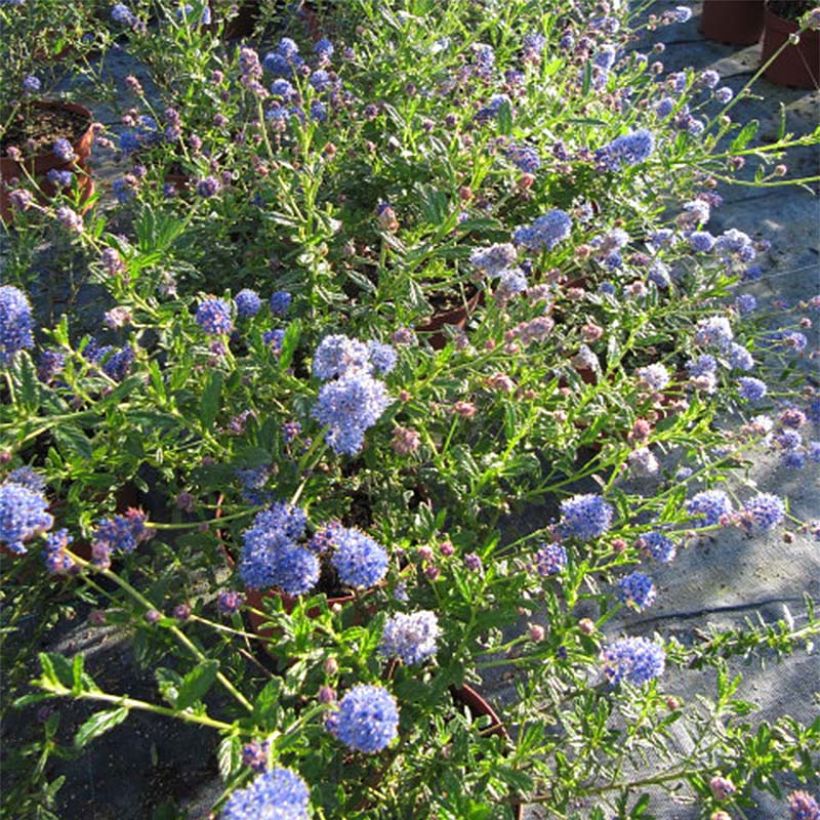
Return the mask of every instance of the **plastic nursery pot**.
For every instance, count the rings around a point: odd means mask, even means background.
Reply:
[[[17,162],[6,155],[7,149],[13,145],[7,134],[16,126],[13,121],[3,140],[0,161],[0,217],[6,225],[12,221],[13,213],[9,195],[17,179],[23,185],[29,176],[33,177],[40,188],[39,201],[44,202],[57,193],[57,188],[46,178],[50,170],[65,170],[76,172],[82,202],[86,202],[94,192],[94,186],[87,163],[91,153],[94,136],[92,114],[86,107],[77,104],[54,101],[36,101],[18,111],[16,119],[19,126],[25,127],[24,123],[33,119],[52,123],[55,139],[63,133],[70,140],[76,158],[68,162],[60,160],[51,149],[53,139],[46,150],[41,150],[33,156],[25,156],[25,145],[17,146],[24,154],[22,161]]]
[[[262,637],[272,637],[274,632],[273,628],[263,628],[266,619],[256,611],[264,611],[264,598],[277,597],[281,599],[286,613],[290,614],[298,602],[298,597],[291,596],[274,589],[264,590],[246,590],[246,601],[249,608],[247,613],[253,632]],[[335,605],[343,605],[354,600],[356,595],[350,594],[341,596],[328,598],[327,603],[329,608]],[[316,619],[321,613],[321,607],[313,607],[307,611],[307,617]]]
[[[466,302],[454,307],[445,304],[441,310],[437,310],[427,322],[415,328],[418,332],[431,334],[429,340],[432,347],[437,350],[441,349],[447,344],[448,338],[447,334],[442,331],[445,326],[452,326],[463,330],[469,318],[481,302],[483,298],[483,292],[477,289]]]
[[[501,737],[504,741],[509,741],[510,737],[501,719],[489,703],[471,686],[464,684],[461,688],[451,687],[451,695],[456,703],[469,709],[473,717],[486,716],[490,719],[490,726],[483,730],[486,735],[493,735]],[[516,820],[523,820],[524,812],[522,803],[512,803],[511,807]]]
[[[796,88],[820,89],[820,31],[809,29],[802,32],[797,45],[787,45],[779,55],[765,71],[764,75],[767,80],[778,85]],[[799,31],[799,26],[796,22],[782,18],[767,8],[765,15],[765,25],[761,61],[761,65],[765,64],[788,40],[791,35]]]
[[[765,0],[705,0],[701,17],[700,32],[708,39],[727,44],[738,45],[750,45],[758,42],[763,30],[764,22]]]

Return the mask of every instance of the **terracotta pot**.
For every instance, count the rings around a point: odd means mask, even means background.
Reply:
[[[274,634],[274,630],[270,628],[261,628],[267,619],[251,610],[264,611],[264,598],[278,597],[282,600],[284,611],[290,614],[298,602],[298,597],[291,596],[273,589],[261,591],[257,590],[246,590],[246,601],[249,608],[247,613],[253,632],[263,637],[270,637]],[[337,604],[341,605],[353,601],[356,596],[352,594],[327,599],[328,608]],[[307,617],[312,618],[318,618],[322,611],[320,607],[315,607],[307,610]]]
[[[436,313],[424,324],[416,327],[417,332],[432,334],[429,339],[431,346],[438,351],[447,345],[448,335],[441,331],[446,326],[452,326],[463,330],[469,318],[481,302],[483,298],[483,292],[477,289],[466,303],[455,308],[441,311]]]
[[[763,30],[765,4],[764,0],[705,0],[701,16],[700,31],[707,39],[734,45],[750,45],[758,42]]]
[[[484,730],[485,734],[498,736],[506,741],[510,741],[510,737],[501,719],[489,703],[471,686],[464,684],[461,688],[451,687],[451,694],[455,702],[468,708],[474,716],[487,716],[490,720],[490,726]],[[511,806],[516,820],[523,820],[524,815],[523,804],[514,802]]]
[[[238,39],[251,36],[253,34],[256,22],[260,14],[260,7],[259,0],[248,0],[239,4],[237,14],[226,22],[223,31],[223,38],[227,40]],[[216,23],[212,23],[207,27],[212,31],[216,31],[217,27]]]
[[[767,80],[778,85],[799,88],[816,89],[820,88],[820,30],[806,30],[800,34],[800,42],[796,45],[788,45],[765,71],[764,75]],[[767,9],[765,15],[765,26],[761,59],[761,65],[766,63],[788,40],[789,36],[799,31],[799,25],[795,22],[781,18]]]
[[[41,110],[56,109],[71,111],[81,115],[87,120],[88,125],[79,138],[71,144],[77,159],[64,163],[50,151],[31,158],[26,158],[20,163],[6,156],[0,157],[0,218],[8,225],[13,218],[13,211],[9,198],[10,188],[13,184],[11,180],[18,179],[24,184],[28,174],[36,180],[43,194],[37,198],[41,202],[45,202],[57,193],[56,187],[46,180],[47,174],[51,169],[76,171],[77,180],[81,193],[81,202],[86,202],[94,192],[94,185],[87,162],[90,156],[94,137],[92,114],[88,109],[78,104],[46,101],[33,102],[34,107]]]

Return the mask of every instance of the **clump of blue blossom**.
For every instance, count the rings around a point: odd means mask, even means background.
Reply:
[[[596,158],[601,166],[610,171],[619,171],[624,165],[633,166],[643,162],[652,154],[655,146],[654,134],[646,128],[620,136],[596,152]]]
[[[661,645],[642,637],[631,637],[614,641],[604,648],[602,655],[603,672],[610,683],[617,684],[623,681],[636,685],[641,685],[661,676],[665,668],[665,652]]]
[[[699,526],[710,526],[722,523],[722,519],[730,515],[732,511],[732,504],[727,494],[721,490],[706,490],[695,495],[685,504],[688,513],[699,520]]]
[[[534,565],[537,572],[540,576],[545,577],[558,574],[567,566],[568,557],[565,549],[560,543],[551,543],[545,545],[538,550],[535,556]]]
[[[560,528],[566,537],[573,537],[582,541],[588,541],[601,536],[610,528],[614,515],[614,508],[600,496],[595,494],[579,494],[561,502],[561,513]]]
[[[388,746],[398,734],[399,711],[395,699],[384,687],[372,685],[356,685],[339,702],[337,711],[328,719],[328,728],[340,741],[353,750],[369,754],[380,752]]]
[[[55,521],[48,511],[48,502],[42,493],[24,485],[12,482],[7,482],[0,486],[0,543],[13,553],[26,554],[26,542],[50,529]]]
[[[779,497],[770,493],[760,493],[745,503],[739,514],[739,518],[742,525],[752,532],[765,532],[773,529],[782,523],[785,517],[785,505]]]
[[[643,551],[648,553],[654,559],[662,563],[670,563],[674,558],[676,554],[676,546],[673,541],[661,533],[656,531],[650,531],[640,536],[637,541],[636,546]]]
[[[259,775],[247,787],[233,791],[222,812],[222,820],[250,820],[250,818],[269,818],[273,820],[306,820],[309,816],[309,790],[303,779],[297,773],[279,766]]]
[[[636,571],[620,579],[618,583],[618,595],[620,602],[639,612],[653,604],[656,598],[656,589],[650,577],[643,573]]]
[[[364,533],[356,529],[339,527],[333,534],[334,550],[331,561],[338,574],[340,580],[344,585],[356,588],[365,588],[372,587],[383,579],[386,573],[388,564],[388,556],[384,547]]]
[[[34,341],[32,332],[33,328],[32,310],[27,297],[23,292],[14,286],[5,285],[0,287],[0,366],[5,367],[11,364],[16,354],[21,350],[33,347]]]
[[[233,329],[233,323],[230,304],[221,298],[209,297],[200,302],[195,315],[195,322],[208,334],[212,335],[229,334]]]
[[[551,250],[562,241],[570,237],[572,226],[571,217],[565,212],[559,209],[554,209],[539,217],[530,226],[523,226],[516,229],[513,235],[515,243],[533,251],[544,250]]]
[[[398,657],[407,665],[417,664],[436,654],[437,648],[437,640],[440,634],[437,615],[433,612],[424,610],[408,614],[398,613],[390,617],[385,624],[380,645],[380,653],[387,657]]]

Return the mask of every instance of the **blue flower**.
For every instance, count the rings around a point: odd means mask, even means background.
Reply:
[[[514,245],[508,243],[504,243],[474,250],[470,256],[470,263],[489,276],[496,277],[517,263],[517,252]]]
[[[579,494],[561,502],[561,516],[560,527],[567,537],[574,537],[582,541],[587,541],[601,536],[610,528],[614,514],[614,508],[600,496],[595,494]]]
[[[43,557],[47,571],[51,574],[65,574],[75,567],[75,561],[65,550],[74,541],[66,529],[61,529],[46,536],[46,542]]]
[[[204,198],[210,198],[216,195],[221,188],[221,183],[214,176],[207,176],[197,182],[196,191],[198,195]]]
[[[506,150],[505,154],[510,161],[524,173],[533,174],[541,167],[541,159],[536,149],[530,146],[524,145],[513,144]]]
[[[647,552],[656,560],[662,563],[668,563],[672,561],[676,554],[676,546],[670,539],[661,533],[656,531],[651,531],[642,535],[638,540],[636,546],[641,549]]]
[[[39,380],[46,384],[50,383],[62,370],[65,364],[65,355],[59,351],[53,350],[44,350],[39,356],[37,373]]]
[[[691,360],[686,363],[686,368],[692,377],[696,378],[707,375],[713,375],[717,369],[717,362],[715,358],[708,354],[702,354],[695,359]]]
[[[818,820],[820,817],[820,806],[816,800],[808,792],[802,791],[793,791],[788,797],[789,813],[790,811],[789,820]]]
[[[23,543],[53,527],[53,518],[48,512],[48,502],[42,493],[20,484],[9,482],[0,485],[0,543],[6,546],[12,553],[23,554],[27,551]]]
[[[333,733],[339,740],[351,749],[369,754],[380,752],[388,746],[397,735],[398,731],[399,712],[395,699],[384,687],[371,685],[356,685],[340,700],[338,711],[333,717],[331,725]]]
[[[269,302],[270,309],[273,314],[279,316],[283,316],[287,313],[292,301],[292,295],[286,291],[276,291],[271,296]]]
[[[22,83],[23,90],[31,94],[37,93],[41,88],[41,82],[39,78],[34,75],[27,75],[24,79]]]
[[[440,632],[437,617],[434,612],[424,610],[409,614],[398,613],[390,617],[384,627],[380,647],[380,653],[387,657],[398,657],[407,665],[417,664],[434,655],[437,650],[436,642]]]
[[[735,301],[735,305],[740,315],[746,315],[756,310],[757,306],[757,298],[752,294],[740,294]]]
[[[93,533],[93,546],[105,551],[119,550],[128,553],[133,552],[141,542],[151,537],[151,532],[146,526],[146,514],[139,509],[129,509],[126,514],[100,520]]]
[[[335,549],[330,561],[338,574],[341,583],[347,586],[368,588],[373,586],[383,579],[386,573],[388,564],[388,555],[383,546],[361,531],[351,528],[339,528],[334,534]]]
[[[327,425],[326,441],[337,454],[354,455],[362,449],[365,431],[375,425],[391,401],[383,383],[372,378],[367,372],[354,369],[343,377],[324,385],[319,392],[317,402],[312,411],[313,417],[323,425]]]
[[[695,495],[686,503],[686,508],[690,515],[699,519],[699,526],[709,526],[721,523],[721,518],[730,514],[732,510],[731,502],[727,494],[721,490],[706,490]]]
[[[307,820],[309,813],[309,790],[303,779],[296,773],[288,769],[278,767],[259,775],[247,787],[234,791],[222,811],[222,820],[260,820],[264,818],[271,820]]]
[[[744,400],[755,402],[762,400],[767,393],[767,387],[765,383],[759,379],[752,377],[742,377],[738,379],[738,393]]]
[[[636,369],[636,374],[640,380],[644,385],[652,390],[657,391],[663,390],[670,382],[670,375],[666,367],[661,364],[654,364]]]
[[[537,218],[531,225],[518,228],[513,235],[514,241],[530,250],[552,250],[557,244],[570,236],[573,222],[567,213],[559,209],[554,209]]]
[[[133,27],[137,21],[136,17],[127,6],[121,3],[116,3],[111,10],[111,18],[114,22]]]
[[[535,555],[534,564],[536,570],[540,576],[545,577],[560,573],[567,565],[568,557],[565,549],[560,543],[553,543],[542,546]]]
[[[621,602],[639,612],[653,604],[656,597],[656,590],[651,578],[643,573],[636,571],[620,579],[618,583],[618,597]]]
[[[785,517],[785,505],[779,497],[770,493],[760,493],[746,503],[740,514],[740,521],[752,532],[765,532],[773,529],[782,523]]]
[[[34,341],[32,333],[33,327],[32,310],[27,296],[15,286],[0,286],[0,368],[11,364],[17,352],[24,349],[33,347]]]
[[[326,38],[321,38],[314,44],[313,49],[314,53],[320,57],[328,59],[334,54],[334,47],[331,41]]]
[[[195,315],[195,321],[207,333],[212,335],[227,334],[233,330],[233,323],[230,306],[225,300],[213,297],[208,297],[200,302]]]
[[[695,343],[700,346],[714,347],[722,351],[728,350],[733,338],[733,332],[729,321],[724,317],[715,316],[699,321],[697,327],[694,339]]]
[[[240,318],[249,318],[255,316],[261,308],[262,303],[258,294],[253,289],[244,289],[236,294],[234,301],[237,309],[237,316]]]
[[[352,339],[342,334],[328,335],[322,340],[315,351],[312,368],[314,376],[324,381],[344,376],[350,371],[356,370],[365,371],[369,370],[370,350],[366,344],[356,339]]]
[[[690,246],[696,251],[706,253],[710,252],[715,247],[716,239],[712,234],[707,231],[695,231],[688,235]]]
[[[318,583],[320,574],[320,564],[316,555],[305,547],[282,545],[275,553],[272,571],[272,584],[280,588],[289,595],[299,595],[308,593]]]
[[[289,556],[277,567],[277,558],[280,553],[286,553],[297,548],[296,541],[304,535],[307,519],[306,513],[300,507],[292,507],[277,501],[269,510],[262,511],[255,516],[251,527],[243,532],[243,546],[239,566],[239,573],[245,585],[252,589],[263,589],[277,585],[277,577],[284,577],[288,583],[294,579],[296,570],[301,566],[304,578],[310,574],[310,569],[300,556]]]
[[[624,165],[633,166],[645,161],[651,155],[655,146],[654,135],[647,128],[620,136],[596,152],[596,158],[607,170],[616,171],[621,169]]]
[[[511,108],[512,103],[510,97],[505,94],[493,95],[488,104],[480,109],[475,116],[476,121],[480,123],[485,123],[496,117],[505,105]]]
[[[22,466],[10,472],[6,478],[5,483],[13,483],[25,487],[35,493],[42,493],[46,487],[46,482],[44,478],[29,466]]]
[[[382,343],[375,341],[368,342],[369,356],[370,361],[377,373],[384,375],[392,371],[396,364],[398,356],[395,350],[391,345]]]
[[[635,685],[641,685],[663,674],[665,666],[665,654],[663,647],[645,638],[636,638],[632,637],[614,641],[602,651],[603,672],[611,684],[617,684],[624,680]]]

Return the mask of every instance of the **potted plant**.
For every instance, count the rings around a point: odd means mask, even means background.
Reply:
[[[40,200],[52,197],[60,190],[76,184],[80,202],[86,202],[94,191],[93,182],[88,164],[94,138],[93,117],[88,109],[78,104],[55,101],[30,101],[20,106],[9,116],[7,128],[0,141],[0,172],[3,182],[0,192],[0,216],[7,224],[12,218],[11,190],[19,186],[27,188],[33,183],[37,187]]]
[[[776,84],[790,87],[816,89],[820,87],[820,20],[800,26],[802,18],[814,9],[815,3],[804,0],[772,0],[766,5],[765,26],[761,63],[765,68],[765,78]],[[799,35],[799,41],[793,44],[789,38]]]
[[[734,45],[749,45],[757,43],[763,30],[764,18],[764,0],[704,0],[699,31],[708,39]]]

